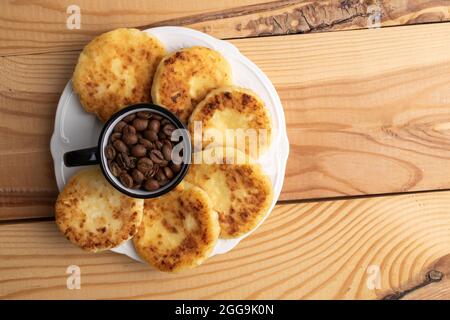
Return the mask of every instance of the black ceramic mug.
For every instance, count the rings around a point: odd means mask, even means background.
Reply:
[[[157,105],[144,103],[129,106],[121,110],[115,114],[104,124],[96,147],[77,150],[68,152],[64,154],[64,163],[67,167],[93,165],[100,165],[102,171],[107,180],[119,191],[129,196],[137,198],[152,198],[160,196],[168,192],[177,186],[182,181],[188,170],[190,162],[192,149],[189,133],[183,123],[172,113],[168,110]],[[160,116],[170,121],[176,128],[179,135],[178,140],[173,143],[176,145],[181,144],[182,154],[180,156],[182,161],[181,166],[181,170],[165,185],[154,191],[150,191],[125,187],[118,178],[111,173],[105,153],[105,149],[116,124],[128,115],[136,113],[141,111],[147,111]]]

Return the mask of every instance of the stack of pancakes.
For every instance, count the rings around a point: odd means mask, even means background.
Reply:
[[[73,77],[73,86],[85,111],[95,113],[104,122],[120,109],[134,103],[152,102],[170,110],[187,124],[192,136],[198,135],[195,128],[202,127],[199,144],[195,145],[193,159],[202,159],[193,163],[184,181],[168,193],[155,199],[141,200],[128,197],[113,188],[106,180],[98,168],[81,171],[72,178],[58,198],[56,205],[56,222],[68,239],[82,248],[93,252],[114,248],[132,237],[137,252],[148,263],[163,271],[174,272],[195,267],[204,261],[211,253],[218,239],[239,237],[256,227],[270,208],[273,196],[271,182],[255,159],[255,154],[247,143],[235,144],[237,139],[218,139],[206,133],[209,129],[227,136],[229,129],[264,131],[265,135],[259,142],[256,158],[270,146],[271,126],[270,115],[262,100],[252,91],[232,85],[231,69],[226,59],[218,52],[206,47],[196,47],[186,48],[166,55],[165,49],[158,39],[136,29],[118,29],[99,36],[89,43],[80,55]]]

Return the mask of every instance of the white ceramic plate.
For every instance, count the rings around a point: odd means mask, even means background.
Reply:
[[[179,27],[158,27],[144,31],[155,36],[165,45],[168,52],[195,45],[208,47],[219,51],[228,61],[232,68],[234,84],[254,91],[261,97],[271,114],[273,125],[273,131],[271,149],[258,160],[272,181],[274,192],[273,204],[263,220],[267,217],[272,210],[279,196],[283,183],[289,148],[283,109],[278,95],[272,84],[265,74],[253,63],[239,52],[237,48],[229,43],[191,29]],[[101,129],[102,123],[93,115],[85,112],[82,108],[76,95],[72,89],[70,80],[61,95],[56,114],[54,130],[51,140],[51,152],[54,162],[55,174],[59,191],[63,188],[70,177],[83,167],[68,168],[63,165],[63,153],[73,150],[96,146]],[[251,233],[235,239],[225,240],[220,239],[211,255],[226,253],[236,246],[240,241]],[[133,247],[132,241],[129,241],[111,251],[127,255],[133,259],[141,261]]]

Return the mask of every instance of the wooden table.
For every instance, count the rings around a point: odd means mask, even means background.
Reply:
[[[81,10],[81,29],[66,29],[67,9],[73,1],[3,1],[0,5],[0,162],[0,298],[143,298],[147,299],[218,298],[335,299],[428,298],[450,298],[450,66],[450,1],[404,0],[281,1],[273,2],[253,0],[152,1],[138,0],[116,1],[76,1]],[[87,254],[68,243],[57,230],[53,221],[53,204],[57,194],[49,145],[58,98],[71,75],[80,49],[97,34],[122,26],[146,28],[161,25],[180,25],[196,29],[231,42],[267,74],[279,92],[285,111],[291,148],[284,188],[278,205],[263,225],[230,253],[214,257],[197,269],[177,275],[159,273],[124,256],[111,253]],[[70,265],[81,266],[81,290],[68,290],[66,268]],[[381,27],[374,28],[374,12],[381,12]]]

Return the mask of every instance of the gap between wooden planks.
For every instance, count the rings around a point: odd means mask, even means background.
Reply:
[[[450,188],[450,92],[447,87],[450,80],[450,42],[448,38],[450,23],[356,31],[232,40],[237,47],[266,73],[275,85],[284,106],[291,149],[281,200],[291,200],[443,189]],[[0,58],[0,165],[3,173],[0,177],[0,220],[51,215],[56,192],[49,144],[57,101],[64,86],[71,74],[79,52],[65,52]]]
[[[0,21],[2,25],[1,34],[0,55],[13,55],[29,53],[75,50],[81,49],[85,43],[98,34],[119,27],[139,27],[144,28],[163,25],[180,25],[194,28],[220,38],[235,38],[287,34],[368,28],[370,16],[375,16],[374,9],[381,14],[380,26],[389,26],[446,21],[450,19],[450,6],[447,0],[376,0],[325,0],[315,1],[295,0],[273,1],[241,0],[221,0],[211,1],[207,0],[187,1],[183,0],[163,1],[132,0],[122,1],[96,1],[80,0],[76,3],[81,11],[81,30],[69,30],[66,26],[68,6],[74,3],[70,0],[61,1],[36,1],[20,2],[4,1],[0,6]]]
[[[78,298],[91,299],[95,298],[194,299],[380,299],[389,295],[403,292],[421,284],[429,270],[437,270],[444,274],[443,279],[407,294],[404,298],[415,297],[450,298],[449,289],[450,258],[443,258],[450,253],[450,192],[442,192],[300,204],[278,205],[263,225],[229,253],[211,258],[203,265],[194,270],[174,275],[161,273],[121,255],[110,253],[91,254],[83,252],[69,243],[58,231],[54,222],[41,222],[0,225],[0,299],[36,298],[55,298],[62,299]],[[78,265],[81,269],[81,290],[67,290],[66,285],[66,268],[70,265]]]

